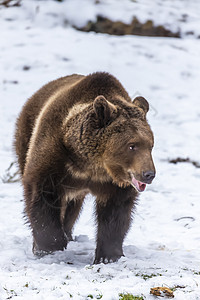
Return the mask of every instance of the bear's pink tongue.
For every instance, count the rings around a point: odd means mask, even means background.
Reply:
[[[133,177],[132,178],[132,183],[137,190],[139,192],[143,192],[145,190],[146,186],[146,184],[137,180]]]

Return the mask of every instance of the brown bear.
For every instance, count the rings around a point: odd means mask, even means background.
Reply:
[[[96,198],[97,236],[94,263],[117,261],[123,254],[122,244],[131,222],[133,209],[137,199],[138,193],[144,191],[146,184],[150,184],[155,176],[155,169],[151,154],[154,142],[153,134],[146,120],[146,114],[149,109],[148,102],[142,97],[137,97],[133,102],[119,81],[109,73],[97,72],[87,76],[79,75],[73,75],[60,78],[45,85],[30,98],[24,106],[16,124],[15,145],[24,188],[25,204],[25,211],[32,230],[33,238],[33,253],[41,255],[66,248],[68,241],[72,239],[71,235],[73,226],[79,214],[85,197],[87,193],[93,194]]]

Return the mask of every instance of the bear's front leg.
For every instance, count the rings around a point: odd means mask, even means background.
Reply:
[[[108,189],[106,197],[103,191],[103,196],[98,196],[96,200],[96,211],[98,224],[97,239],[97,243],[94,264],[101,263],[101,262],[105,263],[117,261],[123,254],[122,245],[126,234],[129,228],[131,220],[132,209],[137,195],[134,188],[130,187],[124,188],[120,188],[113,186],[112,190]]]

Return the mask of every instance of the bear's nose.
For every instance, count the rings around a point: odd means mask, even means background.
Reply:
[[[144,182],[150,184],[154,178],[155,176],[155,171],[145,171],[147,172],[143,172],[143,178]]]

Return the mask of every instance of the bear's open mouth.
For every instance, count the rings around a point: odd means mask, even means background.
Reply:
[[[146,188],[146,184],[135,179],[134,175],[131,173],[130,172],[131,178],[131,183],[134,188],[139,192],[143,192],[145,189]]]

